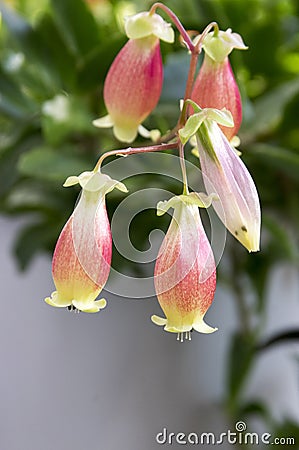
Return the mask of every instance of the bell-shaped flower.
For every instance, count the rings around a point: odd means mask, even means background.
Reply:
[[[157,105],[161,93],[163,81],[163,68],[160,47],[160,39],[169,42],[174,42],[174,31],[159,15],[143,12],[127,19],[125,29],[129,40],[115,58],[107,74],[104,85],[104,101],[109,115],[92,122],[98,127],[113,127],[114,134],[118,140],[125,142],[131,142],[136,138],[138,131],[143,135],[148,135],[141,124]]]
[[[229,126],[233,124],[231,114],[224,110],[205,109],[201,110],[192,102],[193,108],[200,110],[188,119],[184,128],[179,131],[180,138],[184,144],[191,136],[196,135],[199,158],[205,187],[208,194],[215,192],[218,196],[220,201],[213,203],[213,207],[221,220],[234,237],[240,241],[249,252],[259,251],[260,239],[261,215],[259,199],[255,184],[247,168],[217,124]]]
[[[211,247],[203,227],[199,213],[198,207],[208,207],[213,199],[214,195],[208,196],[201,194],[193,193],[174,197],[167,201],[158,203],[158,215],[162,215],[170,208],[174,209],[173,217],[158,254],[155,267],[154,282],[158,300],[166,318],[152,316],[152,321],[158,325],[163,325],[166,331],[178,333],[178,339],[191,338],[190,332],[194,330],[204,333],[212,333],[218,329],[211,327],[204,322],[204,317],[213,300],[216,287],[216,272],[215,263]]]
[[[234,122],[234,126],[230,128],[224,126],[220,126],[229,141],[236,135],[240,127],[242,119],[242,106],[240,92],[231,67],[228,57],[229,53],[234,49],[247,49],[242,40],[241,35],[234,33],[229,29],[225,31],[217,31],[213,33],[208,33],[203,42],[203,47],[205,51],[204,59],[194,84],[191,98],[202,108],[214,108],[221,109],[225,108],[231,112]]]
[[[82,188],[81,196],[74,211],[61,232],[55,248],[52,264],[52,275],[57,290],[53,292],[51,296],[44,299],[48,304],[57,307],[66,307],[90,313],[97,312],[106,306],[106,299],[96,300],[108,278],[111,264],[112,242],[110,226],[105,205],[105,195],[116,187],[126,193],[126,187],[121,183],[99,172],[85,172],[78,176],[72,176],[67,179],[64,186],[70,186],[79,183]]]

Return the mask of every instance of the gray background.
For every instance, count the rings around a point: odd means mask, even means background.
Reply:
[[[219,332],[207,336],[194,333],[191,343],[179,344],[173,335],[152,324],[150,320],[151,314],[161,314],[156,299],[124,299],[107,294],[108,307],[99,314],[92,315],[71,313],[50,307],[43,302],[43,298],[52,292],[51,261],[44,255],[39,256],[26,274],[19,274],[11,255],[12,240],[19,223],[0,217],[1,243],[0,257],[1,267],[1,300],[0,333],[1,368],[0,399],[0,450],[148,450],[166,447],[156,444],[155,437],[165,426],[169,432],[225,432],[228,427],[221,406],[221,398],[224,394],[225,366],[228,339],[237,324],[232,301],[228,292],[218,285],[215,301],[207,315],[207,323],[219,327]],[[264,399],[279,420],[286,416],[299,420],[298,364],[299,348],[295,343],[276,347],[259,358],[247,391],[247,396]],[[264,332],[265,336],[286,328],[298,327],[299,315],[299,291],[298,272],[289,265],[275,268],[269,288],[268,312]],[[183,448],[173,444],[170,448]]]

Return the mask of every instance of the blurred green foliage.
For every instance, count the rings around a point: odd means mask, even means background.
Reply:
[[[122,19],[123,15],[146,9],[154,2],[147,1],[93,0],[40,0],[37,7],[34,0],[1,1],[2,23],[0,38],[0,210],[3,214],[28,216],[27,224],[16,239],[15,252],[20,268],[26,268],[36,253],[43,250],[52,251],[59,232],[72,210],[78,193],[75,189],[62,189],[62,183],[67,176],[92,169],[100,154],[109,149],[123,147],[113,137],[111,130],[96,129],[91,124],[92,120],[105,114],[102,92],[105,76],[112,61],[126,40],[123,31]],[[240,134],[242,157],[252,173],[260,194],[263,214],[262,252],[251,256],[230,238],[227,246],[232,262],[232,277],[238,277],[250,286],[255,299],[253,304],[248,305],[241,287],[228,282],[237,299],[244,306],[239,317],[263,315],[265,307],[265,290],[270,270],[278,262],[287,261],[298,265],[299,242],[299,2],[294,0],[170,0],[165,2],[178,16],[187,29],[201,30],[211,21],[217,21],[222,29],[230,28],[241,34],[249,49],[245,52],[232,52],[231,60],[242,94],[244,109],[244,119]],[[159,105],[147,122],[148,126],[159,127],[164,133],[176,123],[178,112],[178,101],[183,95],[189,56],[177,39],[174,46],[162,44],[163,57],[165,65],[165,84]],[[235,412],[264,411],[260,404],[240,405],[239,394],[254,362],[254,351],[261,324],[258,320],[254,328],[251,323],[233,339],[228,374],[229,407]],[[151,211],[134,232],[134,244],[141,249],[147,242],[147,232],[157,227],[155,216]],[[140,176],[131,182],[130,191],[145,187]],[[161,187],[175,189],[169,180],[161,177],[159,183]],[[117,195],[112,195],[109,204],[110,214],[118,203]],[[122,261],[116,258],[116,265]]]

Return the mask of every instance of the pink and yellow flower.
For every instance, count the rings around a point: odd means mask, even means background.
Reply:
[[[51,297],[44,299],[50,306],[74,308],[80,311],[91,313],[97,312],[106,306],[106,299],[96,300],[103,288],[109,276],[111,261],[112,243],[110,227],[105,204],[105,195],[116,187],[126,193],[126,188],[122,183],[112,180],[109,176],[96,172],[85,172],[77,177],[73,176],[67,179],[64,186],[71,186],[78,183],[82,186],[81,196],[75,209],[62,231],[57,242],[53,257],[52,266],[53,279],[57,290],[52,293]]]
[[[161,93],[163,81],[163,68],[160,47],[160,39],[172,43],[174,39],[174,33],[172,29],[159,15],[143,12],[127,19],[125,27],[129,40],[117,55],[108,72],[104,86],[104,100],[109,115],[92,122],[98,127],[113,127],[114,134],[119,141],[132,142],[136,137],[139,130],[142,135],[144,131],[141,124],[157,105]]]
[[[238,240],[251,252],[259,250],[260,240],[261,215],[259,199],[255,184],[247,168],[218,125],[233,126],[232,116],[229,111],[206,108],[202,110],[196,105],[192,103],[197,112],[188,118],[185,127],[178,131],[183,145],[195,134],[197,142],[197,149],[206,190],[208,194],[216,193],[220,201],[213,202],[213,206],[220,219],[233,236]]]
[[[203,194],[192,193],[187,195],[181,195],[164,202],[158,203],[158,215],[162,215],[170,208],[174,209],[173,217],[159,252],[155,266],[154,281],[158,300],[166,318],[152,316],[152,321],[158,325],[164,325],[164,330],[178,334],[178,338],[183,339],[183,334],[190,339],[190,332],[194,330],[204,333],[212,333],[218,329],[211,327],[204,322],[204,317],[213,300],[216,287],[216,272],[215,263],[211,247],[204,230],[199,213],[198,206],[208,207],[213,196],[208,197]]]
[[[241,36],[236,33],[232,33],[230,29],[226,31],[220,31],[208,34],[203,41],[203,47],[205,51],[204,59],[194,84],[191,98],[202,108],[216,108],[220,110],[225,108],[231,112],[234,122],[234,126],[230,127],[220,126],[229,141],[238,133],[242,120],[242,106],[240,92],[231,67],[228,57],[229,53],[235,48],[240,49],[247,49],[242,40]]]

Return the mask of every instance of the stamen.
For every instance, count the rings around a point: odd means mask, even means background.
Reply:
[[[76,313],[77,313],[81,312],[72,304],[70,305],[69,305],[66,307],[68,311]]]
[[[179,342],[183,343],[185,338],[186,341],[187,340],[191,341],[191,333],[192,329],[191,331],[182,332],[178,332],[177,335],[177,341],[181,341]]]

